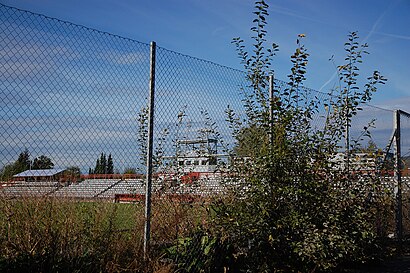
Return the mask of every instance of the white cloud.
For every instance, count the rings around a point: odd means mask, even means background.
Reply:
[[[381,108],[390,109],[399,109],[410,113],[410,97],[401,97],[403,98],[395,99],[388,99],[383,101],[383,103],[380,103],[375,106],[380,106]]]
[[[149,60],[149,52],[130,52],[110,51],[103,51],[105,52],[101,52],[97,53],[97,56],[102,59],[113,63],[119,65],[130,65],[139,63],[146,62]]]

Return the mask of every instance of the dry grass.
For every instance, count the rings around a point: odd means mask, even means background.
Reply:
[[[24,198],[17,200],[0,200],[0,272],[148,272],[173,272],[172,262],[163,260],[163,249],[170,245],[179,237],[185,236],[206,220],[206,211],[200,203],[184,203],[167,200],[153,200],[152,231],[152,245],[149,262],[144,264],[143,253],[144,204],[119,204],[107,202],[87,202],[75,200],[46,198]]]
[[[21,271],[44,272],[100,272],[140,271],[143,267],[141,256],[142,244],[143,212],[141,206],[133,206],[125,204],[116,204],[100,202],[81,202],[69,200],[60,200],[48,198],[26,198],[18,200],[1,202],[0,215],[1,232],[0,237],[0,271],[5,272]]]

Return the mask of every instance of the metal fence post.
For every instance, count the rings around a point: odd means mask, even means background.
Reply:
[[[272,127],[273,123],[273,112],[274,94],[274,77],[275,76],[271,75],[269,77],[269,104],[270,102],[269,109],[269,118],[270,124]]]
[[[345,104],[345,120],[345,153],[346,159],[345,164],[346,162],[345,170],[348,175],[350,175],[350,127],[351,123],[349,117],[349,93],[346,93]]]
[[[274,77],[275,76],[271,75],[269,77],[269,119],[270,137],[270,144],[273,145],[273,112],[274,94]]]
[[[397,183],[397,191],[396,200],[397,204],[396,217],[396,236],[401,243],[402,237],[403,220],[402,217],[402,190],[401,167],[401,134],[400,129],[401,131],[400,118],[400,110],[396,110],[394,115],[395,129],[396,134],[395,137],[395,176]]]
[[[146,183],[145,206],[145,217],[144,240],[144,259],[147,259],[148,252],[149,248],[150,234],[151,208],[151,197],[152,183],[153,161],[153,140],[154,118],[154,114],[155,86],[155,82],[156,44],[153,40],[150,45],[150,72],[149,89],[150,87],[149,96],[149,107],[148,128],[147,151],[146,174]]]
[[[270,147],[270,156],[271,156],[270,160],[273,160],[274,140],[274,127],[273,129],[274,123],[274,75],[270,75],[269,78],[269,127]],[[271,166],[270,171],[270,181],[271,185],[273,185],[274,181],[273,169]]]

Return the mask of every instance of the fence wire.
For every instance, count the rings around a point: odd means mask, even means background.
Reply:
[[[149,45],[92,30],[64,22],[1,6],[0,27],[1,53],[0,57],[1,69],[1,138],[2,166],[12,163],[21,152],[27,149],[33,159],[44,154],[52,159],[55,168],[79,167],[84,174],[90,169],[95,169],[96,161],[103,152],[108,157],[110,153],[114,162],[114,171],[122,173],[126,167],[135,167],[137,136],[137,110],[145,104],[149,66]]]
[[[0,140],[1,192],[4,197],[23,197],[29,195],[77,198],[84,200],[100,200],[126,202],[139,202],[145,198],[143,179],[145,172],[150,60],[149,45],[140,42],[9,7],[0,4]],[[246,73],[158,47],[157,51],[154,135],[154,171],[152,219],[152,243],[167,248],[178,263],[194,271],[205,262],[206,233],[207,201],[211,196],[224,194],[216,167],[229,164],[228,153],[237,143],[227,121],[226,109],[231,109],[244,118],[243,92],[247,90]],[[367,105],[352,122],[351,138],[360,138],[363,127],[373,120],[372,141],[381,149],[388,144],[393,130],[392,111]],[[407,137],[402,137],[403,158],[407,167],[410,150]],[[328,94],[305,88],[304,92],[323,101],[329,99]],[[324,109],[320,108],[312,126],[324,126]],[[286,88],[288,83],[275,79],[275,90]],[[403,136],[410,127],[409,118],[403,121]],[[169,247],[176,242],[178,251]],[[405,210],[408,216],[408,196]],[[38,169],[49,170],[41,173]]]

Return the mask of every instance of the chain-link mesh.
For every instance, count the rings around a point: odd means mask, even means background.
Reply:
[[[223,190],[217,169],[220,163],[227,160],[227,149],[233,144],[232,133],[227,125],[225,112],[228,106],[242,113],[241,97],[238,91],[245,85],[243,72],[218,65],[202,60],[179,54],[159,47],[157,51],[155,116],[154,159],[157,174],[154,183],[152,235],[153,241],[160,242],[166,244],[177,241],[175,253],[175,261],[182,267],[197,272],[206,262],[204,250],[208,245],[204,243],[208,239],[207,234],[203,229],[207,220],[207,213],[204,203],[210,196],[220,194]]]
[[[90,253],[97,253],[99,248],[106,248],[107,252],[115,248],[118,254],[138,252],[142,245],[144,216],[142,205],[134,207],[111,207],[97,202],[85,204],[82,200],[114,200],[117,194],[131,194],[143,191],[138,154],[138,115],[140,107],[146,104],[149,75],[149,45],[57,20],[0,5],[0,137],[1,201],[15,198],[40,197],[59,197],[78,200],[73,207],[62,204],[52,207],[35,199],[24,203],[29,214],[25,215],[15,203],[1,203],[0,221],[7,220],[8,229],[7,234],[14,234],[11,240],[15,243],[18,238],[31,237],[24,240],[12,251],[5,245],[3,228],[1,238],[2,257],[8,253],[45,253],[46,249],[38,249],[45,244],[38,243],[30,245],[33,241],[70,241],[77,238],[75,242],[67,244],[63,254],[55,252],[60,258],[75,254],[77,249],[82,248]],[[59,225],[55,233],[57,237],[47,237],[47,231],[35,238],[37,230],[52,229]],[[93,246],[93,242],[83,242],[88,230],[92,231],[94,240],[100,240],[100,245]],[[67,261],[67,270],[76,263]],[[30,223],[30,228],[23,228],[24,223]],[[37,271],[48,271],[43,268]]]
[[[149,45],[84,27],[0,5],[0,148],[2,195],[7,198],[32,195],[128,202],[138,202],[144,198],[144,181],[146,153],[150,59]],[[211,243],[207,235],[207,203],[212,197],[225,194],[218,169],[229,164],[229,154],[237,142],[227,121],[227,111],[232,110],[244,119],[243,93],[249,88],[244,72],[167,50],[159,47],[157,51],[154,135],[154,158],[152,222],[152,244],[165,248],[180,266],[195,271],[206,262],[206,249]],[[393,130],[392,111],[367,105],[352,121],[351,139],[362,137],[363,128],[372,126],[372,142],[383,149],[388,143]],[[330,95],[302,87],[301,92],[320,101],[327,101]],[[325,107],[319,104],[319,110],[311,125],[316,128],[324,127]],[[275,79],[275,91],[288,88],[287,83]],[[410,150],[407,138],[402,137],[404,151]],[[402,123],[402,128],[410,128],[406,124],[407,118]],[[402,153],[407,164],[407,152]],[[142,211],[138,209],[140,219]]]
[[[106,159],[111,155],[113,163],[112,173],[123,173],[126,168],[138,168],[137,155],[137,118],[139,108],[146,103],[149,74],[149,46],[145,44],[41,16],[0,6],[1,18],[0,34],[1,44],[1,128],[1,164],[5,166],[14,162],[19,154],[27,149],[32,159],[45,155],[51,159],[54,168],[59,169],[74,166],[79,168],[83,174],[106,171],[96,170],[96,162],[103,152]]]
[[[362,111],[359,111],[352,121],[351,134],[351,139],[356,140],[360,140],[360,138],[363,138],[363,132],[365,127],[370,129],[369,130],[371,134],[370,138],[364,139],[365,142],[361,145],[368,146],[372,141],[379,149],[385,150],[386,146],[389,142],[393,129],[393,113],[394,111],[381,108],[370,105],[365,105]]]

